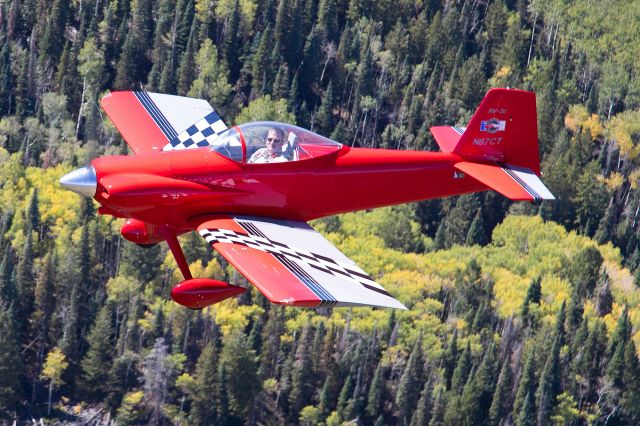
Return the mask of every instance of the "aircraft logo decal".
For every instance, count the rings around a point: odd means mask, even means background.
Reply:
[[[486,121],[481,121],[480,130],[488,133],[493,134],[506,129],[506,120],[499,120],[496,118],[492,118]]]
[[[243,234],[227,229],[204,229],[199,232],[209,244],[221,243],[242,245],[272,254],[286,267],[306,284],[310,284],[307,278],[303,279],[299,277],[300,271],[313,280],[309,289],[316,293],[315,285],[317,282],[302,270],[293,260],[301,261],[314,268],[323,272],[351,280],[370,290],[392,297],[387,291],[370,284],[375,282],[371,277],[364,273],[356,271],[325,256],[294,248],[282,243],[271,240],[263,235],[257,235],[257,230],[247,226],[246,222],[240,223],[249,233]],[[321,299],[326,300],[325,296],[317,294]],[[323,293],[327,291],[318,284]]]
[[[175,136],[163,149],[163,151],[187,149],[211,146],[218,137],[218,135],[228,128],[214,110],[212,112],[188,128],[179,135]]]

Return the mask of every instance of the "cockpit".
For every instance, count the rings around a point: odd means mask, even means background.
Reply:
[[[295,161],[300,161],[330,154],[341,149],[343,145],[305,129],[292,125],[276,122],[252,122],[229,128],[221,134],[211,145],[211,149],[237,162],[251,164],[271,163]]]

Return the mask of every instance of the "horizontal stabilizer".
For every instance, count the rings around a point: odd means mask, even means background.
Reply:
[[[442,126],[435,126],[430,128],[430,130],[442,152],[448,153],[453,151],[460,139],[466,128],[462,127]]]
[[[467,162],[460,162],[455,164],[455,168],[464,173],[479,181],[490,188],[512,200],[526,200],[533,201],[552,200],[556,199],[539,178],[532,170],[505,164],[501,164],[495,163],[491,164]]]

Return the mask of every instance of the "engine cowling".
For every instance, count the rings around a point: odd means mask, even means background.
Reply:
[[[243,294],[246,290],[246,288],[235,286],[221,281],[204,278],[196,278],[182,281],[172,289],[171,294],[172,299],[177,303],[191,309],[201,309],[205,307],[219,302],[228,298]]]

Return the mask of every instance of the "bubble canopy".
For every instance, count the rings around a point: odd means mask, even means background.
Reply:
[[[343,145],[308,130],[292,125],[283,123],[262,121],[247,123],[229,128],[216,139],[210,149],[237,162],[252,164],[273,162],[300,161],[330,154],[341,149]],[[256,161],[256,157],[273,158],[273,161]],[[267,139],[269,139],[269,148],[267,148]]]

